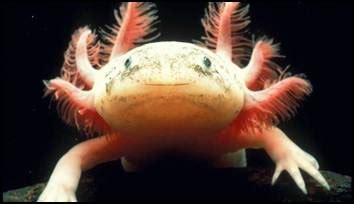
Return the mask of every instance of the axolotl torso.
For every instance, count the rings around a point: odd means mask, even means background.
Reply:
[[[130,2],[121,5],[120,13],[116,12],[117,25],[109,28],[111,32],[103,32],[103,41],[98,41],[95,34],[86,27],[80,29],[75,33],[67,51],[61,77],[46,81],[47,94],[52,94],[58,102],[58,109],[64,121],[75,126],[88,135],[97,136],[75,146],[59,160],[45,189],[38,200],[43,201],[76,201],[75,192],[82,172],[104,162],[121,159],[124,168],[129,171],[140,169],[145,161],[151,160],[168,151],[180,152],[195,158],[206,160],[218,167],[246,167],[245,148],[264,148],[276,164],[276,168],[272,181],[273,185],[283,170],[287,170],[302,192],[307,193],[299,168],[307,172],[328,190],[329,186],[318,170],[319,166],[315,158],[295,145],[276,125],[280,120],[290,117],[296,110],[299,100],[310,93],[312,89],[310,83],[300,75],[288,76],[270,59],[279,55],[277,46],[270,40],[260,39],[253,46],[252,42],[243,36],[243,31],[249,22],[247,15],[248,7],[241,7],[239,2],[223,3],[210,3],[205,17],[202,21],[206,34],[198,44],[179,42],[160,42],[150,43],[134,48],[137,44],[155,39],[153,26],[157,20],[155,7],[153,3]],[[242,62],[250,56],[247,66],[242,67]],[[248,54],[247,49],[253,47],[252,53]]]

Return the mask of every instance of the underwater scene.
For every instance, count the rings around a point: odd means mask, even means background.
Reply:
[[[25,1],[1,3],[4,62],[2,71],[3,104],[3,202],[54,202],[145,200],[209,200],[306,202],[351,201],[352,197],[352,21],[352,3],[326,1],[318,3],[304,1],[274,2],[146,2],[81,1]]]

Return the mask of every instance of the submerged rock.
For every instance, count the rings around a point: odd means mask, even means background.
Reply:
[[[178,199],[198,199],[231,200],[274,201],[317,201],[321,202],[330,201],[352,201],[351,177],[342,175],[328,171],[320,171],[327,180],[331,187],[331,191],[327,191],[318,185],[319,184],[305,173],[303,174],[308,190],[308,195],[305,195],[298,189],[293,181],[287,173],[282,173],[277,183],[273,186],[270,185],[273,169],[248,168],[230,169],[208,169],[195,168],[191,169],[181,168],[151,170],[139,173],[125,173],[119,168],[105,167],[108,165],[103,165],[87,172],[83,174],[79,186],[77,193],[77,197],[79,201],[105,201],[155,199],[173,200]],[[35,201],[44,187],[44,183],[33,185],[3,193],[3,202],[20,201]]]

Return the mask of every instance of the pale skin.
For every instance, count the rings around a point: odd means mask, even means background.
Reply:
[[[98,133],[103,135],[79,144],[70,149],[58,162],[45,189],[39,197],[39,201],[77,201],[75,194],[80,178],[81,172],[105,162],[121,159],[124,169],[130,171],[141,169],[141,161],[157,157],[166,150],[187,153],[194,157],[208,160],[217,167],[241,167],[246,165],[244,150],[248,148],[263,148],[277,165],[271,182],[274,184],[283,170],[287,171],[304,194],[308,193],[299,169],[304,170],[329,191],[330,187],[319,171],[319,165],[315,158],[301,149],[287,137],[285,133],[275,126],[281,119],[289,117],[294,113],[299,101],[311,92],[311,86],[308,81],[298,76],[282,77],[269,65],[270,59],[277,56],[277,48],[268,40],[260,40],[256,42],[247,66],[241,68],[241,62],[246,54],[242,50],[251,43],[240,33],[248,23],[247,14],[247,7],[241,7],[238,2],[209,4],[207,16],[201,21],[207,33],[202,46],[179,42],[166,42],[150,43],[135,48],[136,44],[146,40],[146,36],[153,33],[152,27],[156,19],[154,4],[131,2],[121,6],[121,17],[116,15],[118,26],[112,28],[113,32],[104,36],[109,43],[103,44],[95,44],[95,36],[88,28],[84,28],[75,33],[67,54],[61,77],[45,82],[48,94],[52,94],[58,102],[58,109],[65,122],[72,124],[87,134]],[[98,50],[103,51],[103,55],[99,54]]]

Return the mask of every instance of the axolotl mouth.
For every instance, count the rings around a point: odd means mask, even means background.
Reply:
[[[158,83],[145,83],[145,85],[150,86],[186,86],[192,84],[187,82],[183,83],[183,82],[181,83],[172,83],[168,84]]]
[[[236,116],[239,110],[237,107],[241,107],[236,103],[244,103],[241,97],[239,102],[233,99],[236,97],[217,91],[209,91],[210,87],[206,87],[198,83],[188,82],[176,82],[174,83],[144,83],[127,86],[119,90],[114,87],[111,94],[106,97],[101,97],[101,100],[96,102],[97,109],[100,114],[110,126],[113,129],[126,135],[137,137],[155,137],[161,134],[168,136],[174,137],[198,135],[205,135],[215,133],[221,130],[231,123]]]

